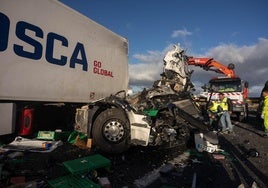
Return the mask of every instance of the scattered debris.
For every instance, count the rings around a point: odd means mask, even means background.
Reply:
[[[39,152],[50,152],[57,148],[58,146],[62,145],[62,141],[48,141],[33,139],[29,139],[28,139],[20,136],[16,137],[14,141],[9,144],[5,145],[3,145],[1,149],[6,150],[22,151]]]
[[[194,134],[196,148],[199,152],[208,151],[206,152],[212,153],[218,150],[218,139],[216,134],[212,132],[207,132],[206,134],[204,133],[195,133],[195,136]]]
[[[255,148],[251,148],[247,151],[246,155],[247,159],[249,157],[259,157],[259,153]]]
[[[229,175],[232,175],[233,170],[239,171],[240,163],[244,161],[259,165],[264,164],[267,148],[265,145],[257,145],[258,142],[247,137],[232,139],[228,142],[224,136],[219,136],[219,144],[216,151],[212,153],[203,150],[203,152],[198,151],[192,139],[189,147],[183,148],[179,147],[168,150],[160,150],[153,148],[131,148],[128,152],[118,155],[106,155],[111,162],[111,169],[107,172],[106,167],[95,169],[86,169],[88,166],[81,163],[77,165],[70,162],[83,160],[84,157],[91,157],[98,153],[94,148],[88,147],[85,149],[79,147],[74,143],[79,139],[83,139],[83,135],[78,133],[73,133],[73,143],[66,142],[54,151],[45,153],[37,152],[27,152],[30,150],[1,150],[0,177],[1,182],[0,186],[12,188],[23,187],[30,187],[34,188],[41,187],[86,187],[126,187],[177,187],[205,187],[210,184],[216,187],[219,181],[223,187],[249,187],[254,188],[261,187],[265,187],[264,179],[265,175],[260,174],[254,176],[254,171],[244,175],[244,179],[229,179]],[[54,140],[46,139],[28,139],[32,141],[57,142]],[[234,155],[243,156],[244,160],[239,161],[235,159]],[[76,167],[77,171],[73,168],[69,171],[64,164],[69,163],[71,167]],[[216,143],[206,138],[206,134],[203,134],[203,139],[211,143]],[[213,172],[226,172],[227,174],[222,176]],[[90,145],[92,141],[85,138],[85,143]],[[247,138],[249,144],[243,142]],[[141,169],[140,164],[144,165]],[[225,149],[218,149],[222,147]]]
[[[201,164],[202,162],[195,158],[196,159],[191,159],[192,163],[197,163]]]
[[[259,187],[255,181],[254,181],[251,186],[251,188],[258,188]],[[243,184],[241,184],[237,187],[240,188],[245,188],[245,185]]]
[[[225,156],[221,154],[213,154],[213,158],[217,160],[224,160],[225,158]]]
[[[102,178],[98,178],[98,182],[101,187],[106,188],[111,188],[112,187],[110,182],[108,178],[106,177],[100,177]]]
[[[7,155],[7,157],[13,159],[17,157],[21,157],[24,156],[24,153],[19,151],[15,152],[13,152]]]

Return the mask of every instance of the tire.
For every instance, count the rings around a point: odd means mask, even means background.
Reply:
[[[238,120],[239,122],[243,122],[245,118],[244,115],[237,114]]]
[[[244,110],[243,114],[245,115],[241,115],[240,112],[237,112],[237,118],[239,122],[247,122],[248,120],[248,116],[249,112],[248,109],[248,105],[246,105],[244,109]]]
[[[92,132],[93,140],[94,145],[98,148],[104,152],[111,153],[120,153],[128,149],[130,144],[130,127],[129,122],[126,117],[122,110],[116,108],[112,108],[106,110],[99,114],[94,123],[93,126]]]
[[[240,115],[240,113],[237,113],[237,118],[239,122],[247,122],[248,118],[248,114],[246,112],[244,115]]]

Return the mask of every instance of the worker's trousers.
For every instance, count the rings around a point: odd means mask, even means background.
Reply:
[[[222,131],[228,131],[226,130],[233,131],[233,124],[232,126],[230,115],[228,111],[225,111],[221,116],[220,120],[222,127]]]

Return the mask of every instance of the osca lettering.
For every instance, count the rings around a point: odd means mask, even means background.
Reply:
[[[76,65],[79,64],[83,71],[88,71],[88,65],[87,58],[84,47],[84,43],[76,42],[75,47],[70,47],[70,43],[66,37],[56,33],[43,31],[39,26],[23,21],[18,21],[14,31],[12,31],[10,25],[11,25],[10,20],[7,15],[0,12],[0,52],[12,49],[15,55],[25,58],[36,60],[40,60],[44,56],[47,62],[59,66],[66,66],[68,63],[70,68],[76,68]],[[9,38],[11,37],[11,34],[15,34],[15,44],[10,44]],[[71,53],[65,54],[60,54],[67,49]],[[30,47],[34,50],[27,50],[26,46],[27,47]],[[29,32],[35,35],[30,37]],[[22,44],[18,44],[22,41]],[[55,43],[60,45],[54,45]],[[54,55],[58,53],[60,55]]]
[[[113,72],[102,68],[102,63],[99,61],[94,61],[93,72],[94,74],[98,74],[104,76],[113,77]]]

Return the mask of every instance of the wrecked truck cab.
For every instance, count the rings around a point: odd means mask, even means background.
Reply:
[[[87,108],[78,110],[77,113],[76,123],[78,128],[85,127],[87,135],[93,139],[93,144],[97,147],[106,152],[113,153],[117,153],[125,151],[132,145],[151,146],[172,147],[178,145],[182,140],[187,141],[190,135],[190,131],[193,127],[198,129],[207,131],[208,127],[202,121],[201,117],[201,112],[193,100],[190,90],[192,85],[190,78],[192,72],[188,70],[187,58],[183,51],[177,46],[164,58],[166,66],[163,69],[172,71],[173,77],[166,76],[166,71],[162,74],[162,78],[154,84],[152,88],[146,89],[132,96],[127,96],[125,91],[120,91],[113,95],[92,102],[88,104]],[[177,58],[178,53],[181,58]],[[152,114],[149,112],[156,112]],[[78,112],[82,110],[80,114]]]
[[[77,109],[76,118],[76,130],[85,132],[88,136],[93,139],[93,144],[102,151],[110,153],[118,153],[126,151],[131,145],[171,147],[174,146],[183,139],[187,140],[190,135],[190,132],[188,123],[200,125],[200,121],[196,123],[188,117],[189,115],[196,120],[195,114],[196,116],[199,112],[194,106],[190,98],[181,99],[177,95],[178,101],[174,101],[175,96],[171,97],[163,96],[154,101],[162,104],[155,104],[152,106],[158,106],[158,109],[152,109],[148,108],[144,109],[144,105],[141,101],[137,102],[142,106],[141,110],[136,110],[137,105],[132,105],[130,98],[122,98],[115,95],[110,96],[91,103],[81,109]]]
[[[167,77],[164,70],[161,80],[154,84],[152,88],[144,90],[132,96],[126,96],[126,91],[120,91],[114,95],[111,95],[102,99],[89,103],[87,108],[75,119],[80,119],[82,123],[76,121],[79,127],[86,127],[86,132],[89,137],[92,137],[94,144],[103,151],[116,153],[125,151],[132,145],[169,147],[176,146],[182,139],[187,141],[190,129],[189,123],[199,128],[204,128],[204,125],[198,119],[200,112],[196,107],[191,98],[191,94],[189,88],[191,85],[190,77],[192,73],[187,70],[187,59],[184,53],[179,46],[175,46],[175,50],[170,51],[173,53],[168,53],[165,58],[165,69],[174,72],[173,77]],[[149,113],[152,110],[157,113],[153,115]],[[86,118],[78,118],[84,114]],[[180,58],[176,57],[179,53]],[[87,125],[82,126],[78,124]]]
[[[93,139],[93,143],[96,147],[105,152],[112,153],[118,153],[122,152],[126,150],[132,145],[136,145],[147,146],[149,142],[151,127],[151,118],[144,113],[140,111],[135,110],[124,98],[119,97],[115,95],[110,96],[93,102],[77,110],[76,115],[76,121],[75,126],[78,131],[82,131],[86,134]]]

